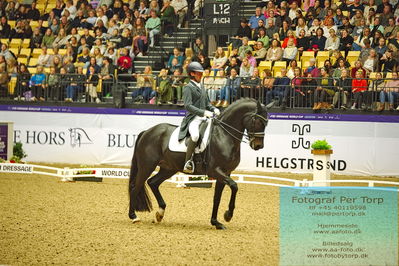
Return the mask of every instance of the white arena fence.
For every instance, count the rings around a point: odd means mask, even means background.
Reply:
[[[130,174],[130,169],[124,168],[99,168],[95,167],[79,168],[70,168],[68,167],[60,168],[41,165],[29,164],[7,163],[0,163],[0,173],[38,174],[57,177],[66,182],[75,180],[73,179],[85,177],[90,178],[105,178],[128,179]],[[233,174],[230,176],[238,182],[236,183],[283,187],[315,187],[319,182],[328,183],[341,183],[350,184],[359,183],[367,185],[369,187],[378,187],[378,185],[385,185],[398,187],[399,192],[399,182],[372,180],[317,180],[319,181],[305,179],[299,180],[261,175],[241,174]],[[194,175],[177,174],[166,181],[176,184],[179,187],[184,187],[188,184],[217,182],[214,180],[190,180],[190,177],[199,177]],[[254,182],[253,179],[259,180]]]

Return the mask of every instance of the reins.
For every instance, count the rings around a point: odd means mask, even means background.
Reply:
[[[250,140],[257,137],[264,137],[265,133],[263,132],[249,132],[247,129],[247,134],[245,131],[241,131],[230,125],[231,124],[226,123],[219,119],[213,116],[213,120],[215,120],[223,130],[227,133],[232,137],[237,140],[244,143],[249,143],[248,141],[252,141]],[[255,118],[259,118],[261,119],[263,123],[267,123],[267,119],[263,117],[256,113],[251,113],[253,114],[248,114],[245,116],[251,115],[253,126],[255,122]],[[230,129],[234,131],[234,132],[239,134],[243,136],[247,141],[246,141],[241,138],[239,138],[234,135],[228,130]]]

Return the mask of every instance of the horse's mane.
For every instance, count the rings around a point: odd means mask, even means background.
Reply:
[[[236,107],[242,107],[243,104],[254,103],[256,107],[256,105],[257,101],[255,99],[251,98],[239,98],[241,99],[237,100],[230,105],[224,110],[220,116],[220,120],[221,119],[232,112],[234,110],[238,108]]]

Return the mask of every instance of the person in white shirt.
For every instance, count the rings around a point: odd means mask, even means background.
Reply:
[[[171,3],[171,5],[174,9],[178,18],[178,23],[177,27],[179,28],[182,26],[185,15],[186,16],[188,9],[188,4],[186,0],[172,0]]]
[[[330,29],[329,33],[330,36],[327,38],[325,46],[325,50],[332,51],[337,50],[339,49],[340,39],[336,34],[335,30],[334,29]]]
[[[69,18],[72,19],[74,19],[76,15],[77,10],[75,6],[74,7],[73,2],[72,0],[68,0],[66,3],[66,6],[61,14],[61,16],[63,16],[66,9],[67,11],[68,9],[69,14]]]

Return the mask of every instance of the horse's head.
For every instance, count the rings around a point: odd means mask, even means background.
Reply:
[[[261,105],[259,101],[257,101],[256,109],[252,112],[248,113],[248,114],[244,119],[244,125],[247,131],[248,136],[249,140],[249,144],[252,149],[257,150],[262,149],[264,145],[265,128],[268,122],[268,114],[265,108]]]

